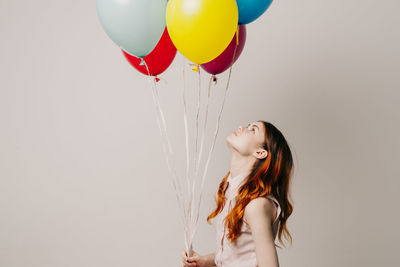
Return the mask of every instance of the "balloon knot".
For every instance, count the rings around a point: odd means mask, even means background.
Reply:
[[[155,81],[158,82],[161,80],[157,77],[155,77]]]
[[[194,70],[192,71],[198,72],[198,65],[197,65],[191,69]]]
[[[212,79],[215,84],[217,83],[217,77],[214,75],[212,75]]]

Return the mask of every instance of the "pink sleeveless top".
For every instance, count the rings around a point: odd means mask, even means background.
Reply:
[[[215,263],[217,267],[257,267],[255,247],[250,227],[246,223],[242,223],[241,233],[235,244],[231,244],[227,238],[228,230],[224,224],[224,219],[229,212],[235,205],[235,198],[239,188],[246,177],[246,174],[241,174],[232,178],[230,174],[228,177],[228,183],[225,194],[227,198],[223,210],[215,218],[215,224],[217,248],[215,258]],[[276,217],[273,223],[273,235],[275,240],[280,221],[279,218],[281,211],[278,201],[271,195],[265,196],[273,202],[276,209]]]

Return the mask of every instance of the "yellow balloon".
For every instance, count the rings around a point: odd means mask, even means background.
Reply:
[[[167,4],[166,13],[166,23],[169,35],[176,48],[186,57],[193,62],[197,64],[202,64],[211,61],[222,53],[231,41],[238,26],[238,8],[235,0],[169,0]]]

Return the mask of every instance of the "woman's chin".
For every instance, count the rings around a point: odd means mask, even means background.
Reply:
[[[227,145],[230,147],[232,146],[232,138],[235,137],[232,133],[231,135],[228,135],[225,140],[226,140]]]

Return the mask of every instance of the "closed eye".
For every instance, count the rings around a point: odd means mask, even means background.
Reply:
[[[249,130],[255,132],[254,126]],[[250,122],[247,126],[247,127],[251,126]]]

